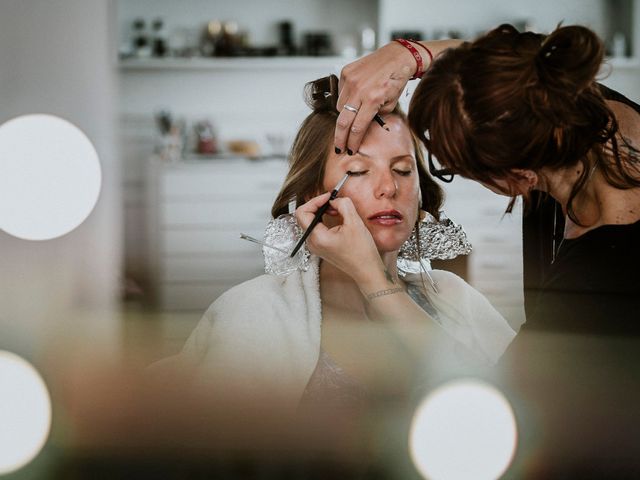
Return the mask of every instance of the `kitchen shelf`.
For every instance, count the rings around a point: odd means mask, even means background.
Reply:
[[[640,68],[640,57],[632,57],[616,58],[609,57],[604,61],[608,64],[617,69],[636,69]]]
[[[336,66],[342,66],[356,59],[336,56],[324,57],[301,57],[246,57],[224,58],[173,58],[125,59],[119,60],[119,68],[124,71],[145,70],[258,70],[266,69],[273,70],[309,68],[332,68]]]

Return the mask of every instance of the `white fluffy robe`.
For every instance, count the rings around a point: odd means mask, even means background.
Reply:
[[[228,290],[211,305],[187,341],[177,360],[187,368],[194,368],[197,382],[212,388],[227,388],[231,386],[246,398],[258,398],[268,392],[271,398],[276,398],[287,408],[295,408],[315,368],[319,356],[321,339],[321,304],[319,284],[319,260],[312,257],[310,268],[305,272],[297,271],[285,277],[262,275]],[[495,363],[516,334],[503,317],[492,307],[485,297],[451,272],[435,270],[430,273],[438,284],[440,294],[428,296],[438,313],[437,323],[453,338],[484,363]],[[416,275],[404,279],[422,285],[420,277]]]

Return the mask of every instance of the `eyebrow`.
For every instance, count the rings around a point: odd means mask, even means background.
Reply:
[[[392,157],[391,160],[397,160],[402,159],[408,157],[413,159],[414,158],[412,154],[406,153],[408,154],[403,154]],[[372,158],[368,154],[361,152],[356,152],[354,156],[359,155],[366,158]]]

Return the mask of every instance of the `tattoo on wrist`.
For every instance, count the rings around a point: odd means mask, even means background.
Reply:
[[[384,273],[386,278],[390,283],[395,285],[396,283],[395,279],[392,276],[386,268],[384,271]]]
[[[397,287],[397,288],[386,289],[371,293],[366,295],[367,300],[370,301],[375,298],[382,296],[398,293],[403,292],[405,288],[401,287]]]

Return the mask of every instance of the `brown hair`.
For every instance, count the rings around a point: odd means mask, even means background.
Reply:
[[[568,216],[577,223],[572,201],[587,182],[592,166],[599,165],[606,180],[615,187],[626,189],[640,186],[640,179],[637,175],[637,151],[623,138],[628,162],[623,162],[618,146],[616,118],[606,103],[595,80],[604,56],[603,44],[593,31],[581,26],[559,27],[548,36],[530,32],[520,33],[512,26],[504,24],[474,41],[443,52],[427,71],[413,96],[409,111],[410,127],[440,163],[457,174],[498,187],[495,179],[516,179],[511,169],[518,168],[538,171],[544,167],[555,169],[582,164],[582,173],[572,188],[567,207]],[[613,160],[606,158],[605,146],[611,140]],[[514,198],[506,211],[513,209]]]
[[[297,206],[303,204],[308,198],[324,191],[323,182],[326,162],[333,144],[333,136],[338,113],[336,106],[338,95],[338,80],[335,74],[306,84],[304,91],[306,104],[313,110],[303,122],[293,143],[289,157],[289,171],[282,187],[272,207],[271,213],[274,218],[287,213],[289,201],[295,198]],[[412,133],[412,141],[415,149],[417,168],[422,198],[422,209],[427,211],[437,218],[443,199],[443,191],[427,172],[420,143]],[[397,106],[392,113],[406,121],[406,117]]]

